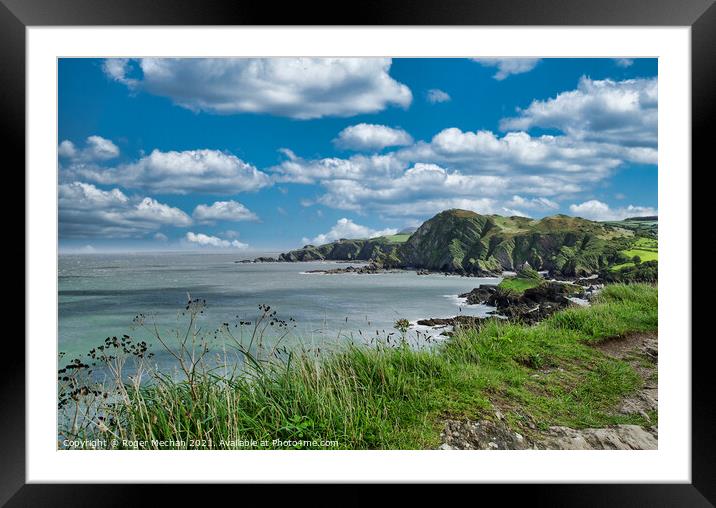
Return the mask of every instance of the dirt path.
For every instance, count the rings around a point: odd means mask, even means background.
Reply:
[[[626,414],[639,413],[649,421],[648,411],[658,411],[658,381],[657,377],[658,355],[658,339],[656,334],[633,334],[623,339],[612,339],[595,346],[605,354],[628,362],[643,379],[644,385],[638,392],[624,399],[619,409],[620,413]]]
[[[646,428],[635,425],[617,425],[601,428],[574,429],[567,427],[551,427],[537,438],[529,440],[509,427],[500,410],[496,409],[494,418],[490,420],[445,420],[440,449],[450,450],[459,449],[625,449],[637,450],[657,448],[658,436],[658,429],[656,425]],[[643,380],[643,385],[641,389],[623,399],[616,411],[623,414],[640,414],[649,422],[649,412],[658,411],[657,367],[658,363],[658,339],[656,334],[631,334],[627,337],[610,339],[594,346],[604,354],[625,361],[631,365]]]

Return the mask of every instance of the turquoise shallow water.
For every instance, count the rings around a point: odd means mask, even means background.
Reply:
[[[183,311],[189,294],[194,298],[206,299],[207,306],[200,322],[201,329],[209,333],[225,322],[256,319],[259,304],[269,304],[284,320],[292,316],[296,325],[283,342],[289,346],[299,342],[310,345],[332,344],[395,332],[393,325],[397,319],[404,318],[412,322],[427,317],[450,317],[458,314],[483,315],[491,309],[484,306],[465,306],[456,296],[483,283],[497,283],[499,279],[485,279],[438,275],[418,275],[413,272],[370,274],[307,274],[306,271],[347,265],[328,262],[243,264],[233,262],[241,257],[236,254],[180,253],[63,255],[59,259],[59,350],[72,355],[80,354],[101,343],[105,337],[127,333],[148,340],[148,335],[140,330],[132,330],[132,318],[141,312],[156,319],[163,333],[184,325]],[[413,326],[408,334],[415,341],[420,327]]]

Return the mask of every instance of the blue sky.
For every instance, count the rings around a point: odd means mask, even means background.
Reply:
[[[444,208],[467,208],[483,213],[540,217],[561,212],[601,221],[657,213],[657,59],[610,59],[181,59],[60,59],[59,64],[59,137],[58,141],[60,246],[65,251],[213,249],[242,252],[279,250],[346,237],[368,237],[418,225]]]

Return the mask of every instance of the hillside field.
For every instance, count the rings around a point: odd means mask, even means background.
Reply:
[[[399,233],[399,234],[384,236],[378,238],[386,240],[389,243],[403,243],[407,241],[411,235],[412,234],[403,233]]]
[[[631,248],[626,250],[620,251],[627,257],[632,258],[635,256],[639,256],[642,262],[651,261],[658,261],[658,241],[653,238],[640,237],[635,242]],[[619,270],[626,267],[634,266],[634,262],[628,262],[614,265],[611,269],[614,270]]]

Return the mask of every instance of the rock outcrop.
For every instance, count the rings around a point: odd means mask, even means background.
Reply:
[[[521,294],[497,290],[486,300],[486,304],[496,307],[499,314],[510,319],[517,320],[527,324],[531,324],[542,320],[555,312],[573,304],[568,298],[572,289],[569,285],[556,282],[545,282],[536,287],[527,289]]]
[[[445,327],[449,326],[465,328],[476,328],[486,319],[491,319],[474,316],[461,315],[449,318],[431,318],[418,320],[417,324],[422,326],[439,327]]]
[[[446,420],[444,429],[441,435],[442,444],[438,449],[445,450],[487,450],[494,449],[511,450],[531,448],[530,444],[520,433],[513,431],[501,421],[497,420],[490,420],[470,421]]]
[[[658,448],[658,431],[656,427],[648,428],[625,424],[599,428],[574,429],[561,426],[554,426],[539,434],[536,440],[530,440],[512,429],[502,420],[488,420],[470,421],[446,420],[444,429],[441,435],[441,450],[516,450],[527,449],[562,450],[652,450]]]
[[[571,428],[558,426],[550,427],[541,440],[534,446],[539,449],[562,450],[641,450],[658,449],[657,428],[646,429],[637,425],[615,425],[603,428],[589,428],[576,430]]]
[[[497,285],[487,285],[483,284],[467,293],[463,293],[458,296],[461,298],[465,298],[467,304],[476,305],[485,303],[497,290]]]
[[[385,273],[391,271],[380,266],[374,263],[362,266],[352,266],[352,265],[345,267],[325,269],[309,270],[305,272],[307,273],[339,274],[347,273],[364,274],[372,274]]]

